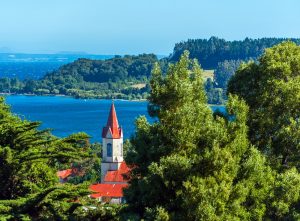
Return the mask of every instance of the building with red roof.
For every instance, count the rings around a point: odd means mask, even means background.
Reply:
[[[130,169],[124,161],[123,161],[120,166],[118,170],[114,171],[107,171],[106,176],[105,174],[103,183],[119,183],[126,184],[128,181],[128,174],[130,170]]]
[[[123,193],[123,189],[127,187],[128,178],[128,174],[130,169],[126,164],[123,158],[123,133],[122,129],[119,125],[115,108],[114,103],[111,106],[106,126],[102,129],[102,152],[101,175],[101,183],[91,185],[89,189],[95,193],[91,193],[91,197],[99,200],[103,202],[116,203],[120,203],[124,202]]]
[[[97,199],[103,202],[114,203],[120,203],[124,202],[123,193],[123,189],[128,187],[128,184],[130,168],[126,164],[123,158],[123,133],[122,129],[119,125],[115,108],[114,103],[112,103],[109,114],[106,126],[102,129],[102,142],[103,146],[102,152],[101,175],[101,183],[91,185],[89,188],[93,193],[89,196],[92,198]],[[73,168],[56,172],[59,178],[61,183],[67,182],[69,178],[75,176],[85,174],[80,172],[77,168]]]
[[[58,178],[59,176],[60,182],[60,183],[64,183],[68,180],[66,179],[73,174],[73,170],[71,169],[65,169],[67,170],[58,171],[57,174]]]
[[[112,184],[100,183],[102,184],[97,184],[91,185],[89,189],[96,193],[91,194],[90,197],[92,198],[101,200],[102,202],[115,203],[120,203],[124,202],[123,193],[123,189],[128,187],[128,184]]]
[[[59,177],[60,183],[64,183],[67,182],[70,177],[76,176],[80,175],[79,176],[85,175],[81,173],[80,172],[77,167],[73,167],[70,169],[62,170],[57,172],[57,176]]]

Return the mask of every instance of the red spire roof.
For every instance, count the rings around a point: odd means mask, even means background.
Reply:
[[[109,130],[111,132],[112,136],[112,138],[120,138],[121,136],[121,128],[119,126],[117,117],[114,104],[113,102],[110,109],[110,111],[106,127],[104,127],[102,133],[102,137],[106,137]]]
[[[110,110],[110,111],[107,123],[107,127],[110,127],[114,129],[118,129],[119,128],[118,121],[115,109],[114,103],[112,103]]]

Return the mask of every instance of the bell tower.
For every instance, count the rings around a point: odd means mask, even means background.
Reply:
[[[106,126],[104,128],[103,126],[102,135],[102,152],[101,175],[101,182],[102,184],[104,182],[104,178],[108,170],[109,171],[113,171],[118,170],[120,166],[123,161],[123,134],[121,126],[120,128],[119,126],[117,117],[115,109],[114,103],[112,103],[109,114]]]

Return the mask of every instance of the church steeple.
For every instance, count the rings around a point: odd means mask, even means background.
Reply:
[[[122,128],[119,126],[116,112],[114,103],[112,103],[109,114],[106,126],[104,128],[103,126],[102,135],[102,152],[101,175],[102,182],[107,171],[116,170],[118,170],[121,164],[124,160],[123,159],[123,135]]]
[[[119,126],[117,116],[115,109],[114,103],[112,103],[109,114],[107,122],[106,127],[103,128],[102,134],[102,138],[104,138],[108,136],[112,136],[110,137],[114,139],[118,139],[120,138],[122,134],[122,130]]]

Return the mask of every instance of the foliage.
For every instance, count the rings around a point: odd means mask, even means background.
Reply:
[[[127,55],[123,57],[119,56],[106,60],[101,60],[79,59],[72,63],[65,65],[57,71],[53,73],[46,75],[44,79],[46,80],[57,81],[57,83],[65,78],[70,77],[75,79],[73,80],[80,80],[82,79],[87,82],[96,82],[101,83],[110,81],[115,82],[129,77],[142,79],[145,76],[149,78],[153,64],[158,61],[157,57],[152,54],[143,54],[138,56],[131,56]]]
[[[15,93],[19,92],[20,89],[24,87],[24,83],[18,79],[17,78],[13,78],[3,77],[5,78],[0,78],[0,91],[6,93]]]
[[[227,41],[212,36],[209,40],[203,39],[190,40],[176,44],[173,52],[169,57],[158,60],[156,56],[152,54],[143,54],[136,56],[125,55],[124,57],[118,56],[105,60],[78,59],[74,62],[65,65],[55,71],[52,71],[57,64],[47,64],[42,63],[37,66],[42,69],[41,72],[50,71],[46,76],[39,80],[23,80],[4,78],[0,79],[0,92],[5,93],[23,93],[40,95],[57,94],[72,96],[78,98],[95,98],[110,99],[112,98],[134,100],[147,99],[150,91],[149,83],[149,79],[151,71],[155,62],[159,62],[163,73],[166,73],[169,62],[173,63],[177,61],[181,55],[185,50],[189,50],[192,58],[198,59],[203,67],[207,69],[215,69],[215,80],[210,88],[207,92],[208,102],[212,104],[222,104],[227,99],[226,92],[226,86],[228,81],[241,62],[251,59],[256,60],[264,51],[267,48],[285,40],[281,38],[246,39],[242,41]],[[2,68],[1,73],[5,73],[3,77],[13,75],[7,75],[6,72],[12,69],[11,65],[3,64],[8,70]],[[141,83],[147,85],[141,89],[134,86]],[[27,72],[30,66],[24,64],[24,68]],[[290,39],[299,44],[300,39]],[[36,68],[32,68],[31,72],[37,73]],[[17,73],[21,72],[18,68]]]
[[[300,155],[300,80],[300,47],[291,42],[285,42],[266,50],[265,54],[260,59],[258,64],[251,62],[242,66],[237,72],[229,83],[228,92],[236,94],[240,96],[246,101],[250,108],[249,123],[250,131],[249,135],[252,142],[277,162],[281,158],[281,164],[287,166],[291,164],[300,167],[298,162]]]
[[[41,95],[48,94],[59,94],[70,95],[79,98],[115,98],[138,99],[144,99],[148,96],[149,87],[135,88],[135,84],[142,83],[146,84],[154,63],[159,61],[154,54],[143,54],[138,56],[131,56],[127,55],[123,57],[119,56],[106,60],[101,60],[79,59],[69,64],[64,65],[56,71],[46,74],[41,80],[25,80],[22,82],[14,82],[18,80],[5,78],[0,80],[0,92],[23,93],[28,93]]]
[[[270,38],[252,39],[246,38],[241,41],[227,41],[216,37],[212,37],[209,39],[189,39],[188,41],[177,43],[174,48],[173,52],[170,57],[169,60],[174,62],[178,60],[183,52],[186,50],[190,51],[190,57],[198,59],[202,67],[206,69],[216,69],[218,62],[222,62],[226,60],[244,60],[255,59],[262,55],[265,49],[287,40],[283,38]],[[298,44],[300,44],[300,39],[289,39]]]
[[[95,203],[95,201],[89,201],[91,202],[85,204],[90,204],[89,206],[81,207],[77,209],[77,210],[73,213],[77,215],[75,216],[70,217],[73,218],[70,220],[79,221],[88,221],[92,220],[103,221],[117,221],[121,220],[119,215],[121,210],[125,207],[124,205],[110,204]]]
[[[240,60],[226,60],[222,62],[219,62],[215,72],[214,75],[215,81],[218,87],[226,90],[227,86],[227,84],[230,79],[234,74],[235,72],[239,67],[242,63],[242,61]]]
[[[271,167],[268,160],[248,139],[248,130],[247,121],[249,112],[246,103],[235,96],[229,96],[226,115],[213,115],[207,103],[201,76],[202,71],[196,61],[189,60],[187,51],[176,64],[169,66],[166,76],[163,76],[158,66],[154,68],[151,83],[151,92],[149,108],[149,113],[159,119],[151,126],[144,117],[139,118],[136,123],[137,130],[131,141],[132,146],[127,154],[126,161],[129,165],[132,165],[130,185],[125,191],[129,211],[140,219],[153,220],[267,220],[296,219],[299,215],[300,174],[293,168],[283,171],[278,171]]]
[[[82,203],[76,201],[78,198],[86,196],[88,193],[86,185],[81,187],[73,186],[67,184],[63,186],[54,186],[40,190],[40,191],[34,194],[29,194],[24,197],[19,197],[15,199],[10,199],[0,200],[0,214],[2,219],[4,220],[66,220],[70,217],[72,217],[74,212],[77,208],[82,206]]]
[[[208,78],[205,83],[205,90],[207,95],[208,103],[211,104],[224,104],[226,97],[223,89],[218,87],[218,85],[216,85],[216,83],[209,78]]]
[[[80,212],[84,207],[91,204],[87,196],[89,194],[88,187],[89,183],[98,178],[95,174],[93,167],[88,174],[94,173],[85,178],[87,182],[80,185],[67,184],[60,184],[56,173],[59,169],[67,167],[75,163],[81,166],[83,170],[89,170],[91,166],[97,167],[98,164],[94,163],[94,159],[100,159],[93,154],[99,154],[99,145],[91,145],[87,142],[89,137],[83,133],[74,134],[65,138],[57,138],[51,135],[49,131],[45,130],[41,131],[37,129],[40,124],[36,122],[23,121],[15,115],[11,114],[8,106],[4,104],[4,99],[0,96],[0,204],[0,214],[1,220],[68,220],[83,217],[85,213]],[[105,212],[105,209],[100,206],[94,209],[96,218],[97,216],[106,217],[109,221],[114,210],[109,210]]]
[[[96,183],[101,181],[101,153],[102,149],[101,148],[101,144],[97,143],[93,143],[92,145],[91,143],[89,150],[85,150],[89,153],[89,157],[78,160],[74,160],[72,163],[72,168],[76,168],[77,172],[75,175],[68,179],[68,183],[79,184],[85,182],[92,183]]]

